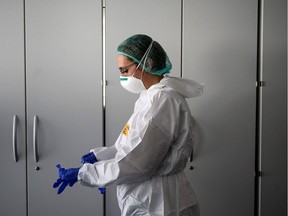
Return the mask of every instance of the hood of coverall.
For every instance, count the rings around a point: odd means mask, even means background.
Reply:
[[[196,97],[202,95],[204,86],[204,84],[202,83],[197,82],[193,80],[178,77],[174,77],[166,76],[160,81],[160,83],[173,89],[176,91],[185,98],[189,98]]]

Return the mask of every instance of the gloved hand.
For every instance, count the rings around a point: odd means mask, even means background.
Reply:
[[[80,168],[72,168],[68,169],[62,168],[60,164],[59,163],[56,167],[58,168],[59,178],[53,185],[53,188],[58,188],[57,194],[58,194],[62,193],[67,186],[68,184],[71,188],[78,180],[78,173]]]
[[[99,192],[104,195],[106,192],[106,188],[98,188]]]
[[[92,152],[90,152],[86,154],[81,157],[81,162],[82,164],[87,163],[95,164],[93,163],[97,162],[97,160],[94,153]]]
[[[83,164],[88,163],[93,164],[97,162],[97,159],[94,153],[92,152],[90,152],[86,154],[81,157],[81,163]],[[99,188],[97,189],[101,192],[100,193],[104,195],[106,192],[106,188]]]

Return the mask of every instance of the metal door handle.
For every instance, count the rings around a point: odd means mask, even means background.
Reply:
[[[39,118],[35,115],[33,119],[33,147],[34,161],[37,162],[38,162],[38,150],[37,135],[38,119]]]
[[[13,154],[13,158],[15,162],[18,162],[17,151],[17,121],[18,123],[17,119],[17,115],[14,115],[13,118],[13,129],[12,142]]]

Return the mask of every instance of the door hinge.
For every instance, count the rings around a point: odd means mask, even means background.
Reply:
[[[255,171],[255,176],[258,177],[262,177],[263,176],[263,172],[261,171]]]
[[[108,81],[106,79],[105,81],[101,80],[101,85],[104,86],[102,85],[107,86],[108,85]]]
[[[265,82],[263,81],[256,81],[256,87],[264,87],[265,86]]]

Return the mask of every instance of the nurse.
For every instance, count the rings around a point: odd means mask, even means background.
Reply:
[[[202,95],[204,85],[195,81],[181,78],[171,77],[169,75],[172,65],[166,53],[160,44],[147,35],[136,34],[130,37],[121,43],[117,49],[117,62],[120,73],[120,83],[128,92],[139,94],[139,97],[135,104],[133,113],[121,132],[115,144],[109,147],[101,147],[93,149],[81,158],[83,165],[79,168],[65,169],[58,165],[59,171],[59,179],[53,184],[60,194],[68,185],[72,186],[78,181],[84,185],[101,188],[114,184],[117,184],[117,197],[122,216],[140,215],[163,216],[199,216],[198,202],[184,170],[192,151],[194,142],[194,122],[189,108],[186,99]]]

